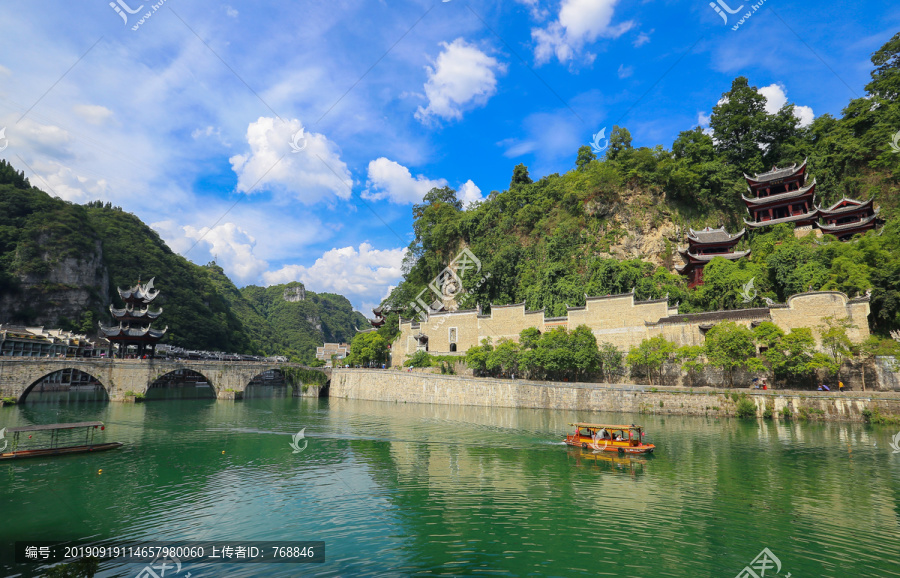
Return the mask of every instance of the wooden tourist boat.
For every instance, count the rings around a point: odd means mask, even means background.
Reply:
[[[615,425],[580,423],[571,423],[576,428],[574,433],[566,436],[565,443],[572,446],[599,451],[617,452],[621,454],[643,454],[652,453],[656,447],[652,444],[643,443],[643,427],[632,425]]]
[[[12,434],[11,451],[3,451],[0,455],[0,460],[4,460],[24,458],[104,451],[122,446],[121,442],[94,443],[94,434],[98,427],[102,432],[105,428],[103,422],[96,421],[90,422],[38,425],[8,428],[5,433]],[[76,440],[60,440],[60,432],[79,429],[85,428],[84,443],[71,443]],[[42,432],[50,434],[49,440],[42,440],[26,442],[29,447],[20,447],[20,434],[27,433],[31,434],[25,440],[33,440],[34,432]]]

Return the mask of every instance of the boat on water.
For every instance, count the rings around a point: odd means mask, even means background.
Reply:
[[[652,453],[655,449],[655,445],[643,442],[644,434],[643,427],[634,425],[616,425],[581,423],[569,424],[575,427],[575,433],[566,436],[565,443],[572,446],[601,451],[616,452],[622,454],[645,454]]]
[[[0,454],[0,460],[4,460],[103,451],[117,448],[124,445],[120,442],[112,442],[94,443],[94,437],[96,430],[105,431],[104,422],[97,421],[72,423],[37,425],[6,428],[0,431],[0,441],[6,433],[13,434],[9,452],[2,440],[0,444],[4,446]],[[83,442],[76,430],[82,427],[85,431]],[[23,440],[22,434],[29,434]]]

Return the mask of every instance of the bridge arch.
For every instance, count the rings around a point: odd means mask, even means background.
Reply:
[[[196,369],[183,367],[178,367],[157,376],[148,383],[145,395],[146,400],[202,399],[215,399],[217,395],[217,390],[213,382],[205,375]]]
[[[288,377],[282,368],[275,367],[262,369],[252,377],[244,386],[244,391],[243,395],[244,399],[261,398],[287,397],[291,395],[291,389]]]
[[[59,402],[110,401],[110,393],[105,384],[85,367],[71,367],[55,368],[51,371],[45,371],[25,388],[16,400],[20,403]]]

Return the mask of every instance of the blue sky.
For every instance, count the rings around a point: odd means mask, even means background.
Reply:
[[[0,129],[5,128],[0,155],[25,172],[34,185],[74,203],[102,199],[134,213],[157,230],[173,249],[201,265],[215,257],[238,286],[303,281],[310,290],[342,293],[367,314],[399,280],[403,251],[411,240],[411,206],[432,186],[450,185],[469,203],[508,186],[514,164],[526,163],[533,178],[572,169],[578,147],[591,141],[593,134],[619,123],[632,131],[635,146],[670,145],[679,132],[700,125],[735,77],[743,74],[766,95],[773,110],[785,102],[795,103],[802,123],[827,112],[836,116],[851,98],[863,95],[871,67],[869,56],[900,29],[900,5],[886,0],[859,3],[764,0],[755,12],[751,1],[721,0],[718,13],[707,1],[622,0],[398,1],[223,2],[166,0],[158,4],[134,0],[42,3],[6,0],[0,6]]]

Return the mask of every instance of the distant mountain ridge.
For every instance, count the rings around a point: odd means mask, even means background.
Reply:
[[[316,347],[326,341],[350,341],[357,330],[370,327],[367,320],[343,296],[310,292],[297,282],[265,288],[252,286],[239,290],[215,262],[199,267],[171,250],[158,234],[134,215],[100,201],[79,205],[54,198],[34,187],[6,161],[0,160],[0,322],[62,328],[95,335],[98,321],[110,324],[109,305],[121,306],[115,287],[130,287],[141,278],[145,282],[154,277],[161,296],[153,303],[165,310],[155,325],[170,327],[164,343],[185,348],[271,355],[285,355],[307,363],[313,361]]]

